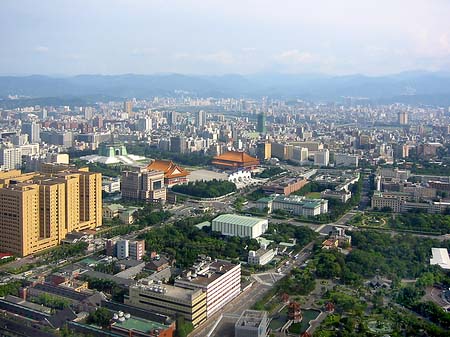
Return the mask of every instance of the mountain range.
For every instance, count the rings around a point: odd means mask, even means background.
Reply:
[[[41,75],[21,76],[0,76],[0,96],[6,104],[8,95],[18,95],[27,99],[14,100],[34,102],[47,98],[74,101],[88,101],[101,99],[149,98],[155,96],[173,96],[179,94],[187,94],[200,97],[218,97],[255,98],[264,96],[287,99],[301,99],[315,101],[338,101],[346,97],[358,98],[378,103],[392,103],[396,102],[450,106],[450,73],[439,73],[418,71],[377,77],[361,75],[333,76],[314,74],[285,74],[223,75],[213,76],[170,74],[140,75],[135,74],[113,75],[81,75],[69,77],[53,77]]]

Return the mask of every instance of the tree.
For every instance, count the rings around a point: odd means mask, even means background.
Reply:
[[[101,307],[95,311],[89,314],[87,318],[87,322],[88,324],[92,324],[100,326],[104,328],[108,326],[109,326],[111,320],[113,316],[113,315],[108,309]]]

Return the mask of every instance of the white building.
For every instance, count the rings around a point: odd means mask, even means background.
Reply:
[[[268,327],[269,323],[267,311],[248,310],[248,309],[244,311],[235,325],[235,337],[266,337],[268,334]]]
[[[0,149],[0,169],[3,170],[7,170],[20,169],[22,164],[22,150],[18,147],[13,147],[1,146]]]
[[[446,248],[432,248],[432,257],[430,260],[430,265],[438,265],[442,268],[448,270],[450,269],[450,259],[448,251]]]
[[[337,153],[334,154],[335,166],[354,167],[358,167],[358,165],[359,157],[356,155]]]
[[[231,214],[224,214],[219,216],[212,220],[212,230],[215,231],[221,232],[222,235],[230,236],[234,236],[256,238],[266,232],[268,228],[268,220],[254,217],[243,216]]]
[[[190,289],[202,289],[206,294],[206,301],[207,319],[215,313],[224,307],[228,303],[240,294],[241,290],[241,264],[233,264],[229,262],[220,260],[211,261],[210,257],[199,261],[197,261],[189,271],[185,273],[183,277],[175,280],[175,286]]]
[[[329,164],[329,151],[328,149],[324,149],[314,154],[314,165],[317,166],[328,166]]]
[[[258,207],[260,209],[268,209],[270,213],[276,210],[283,210],[287,212],[295,215],[310,216],[315,216],[329,212],[328,211],[328,200],[322,199],[309,199],[302,196],[291,195],[289,196],[279,195],[275,195],[275,196],[263,198],[257,201]]]
[[[120,259],[124,259],[129,257],[129,241],[127,240],[118,240],[116,244],[117,254],[117,258]]]
[[[303,162],[307,162],[308,160],[309,152],[308,148],[304,147],[294,146],[293,149],[293,155],[292,159],[296,161]]]
[[[255,251],[249,251],[248,262],[248,264],[253,265],[265,265],[271,262],[272,260],[276,255],[276,251],[273,249],[262,249],[262,248]]]

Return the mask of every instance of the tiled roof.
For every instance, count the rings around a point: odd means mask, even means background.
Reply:
[[[165,178],[185,177],[190,173],[186,171],[186,170],[171,161],[167,160],[155,160],[147,166],[147,170],[152,170],[163,171],[164,173]]]
[[[214,160],[217,161],[223,160],[226,161],[232,161],[242,163],[255,163],[253,162],[259,163],[258,159],[251,156],[244,152],[234,151],[230,151],[221,155],[214,157]]]

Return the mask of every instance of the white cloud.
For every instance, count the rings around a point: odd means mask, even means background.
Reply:
[[[49,48],[45,46],[39,45],[41,46],[36,46],[34,49],[35,52],[42,53],[47,53],[49,50]]]
[[[310,63],[314,61],[315,57],[309,52],[302,52],[296,49],[292,50],[285,51],[279,54],[274,57],[280,62],[286,64],[294,64],[292,65]]]

